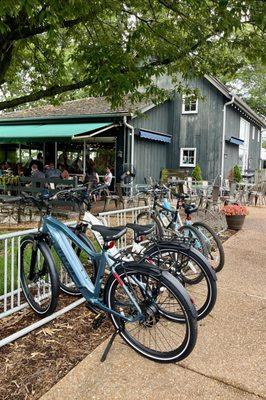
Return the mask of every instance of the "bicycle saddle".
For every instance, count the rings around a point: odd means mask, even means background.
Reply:
[[[138,236],[146,235],[150,233],[155,229],[155,225],[153,224],[141,225],[133,223],[127,223],[126,227],[127,227],[133,230],[136,235],[136,236],[140,237]]]
[[[195,205],[191,205],[192,204],[188,205],[185,205],[184,208],[186,214],[189,215],[197,211],[198,209],[199,208]]]
[[[93,225],[92,224],[91,229],[100,233],[100,234],[103,238],[104,242],[115,241],[117,240],[125,234],[127,230],[126,226],[111,227],[107,227],[102,225]]]
[[[176,197],[178,199],[183,200],[190,197],[189,196],[189,195],[182,193],[172,193],[174,197]]]

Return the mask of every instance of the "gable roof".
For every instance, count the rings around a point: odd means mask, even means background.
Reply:
[[[27,118],[38,118],[66,116],[73,116],[91,115],[95,116],[100,115],[110,115],[114,116],[125,115],[129,115],[133,112],[144,109],[150,105],[145,101],[133,104],[126,98],[123,106],[113,110],[105,97],[90,97],[81,99],[64,102],[56,106],[51,105],[47,105],[39,107],[32,107],[16,111],[0,113],[0,120],[14,118],[20,119]]]
[[[227,87],[227,86],[222,83],[218,78],[211,76],[209,76],[205,75],[205,79],[206,79],[218,90],[226,97],[230,100],[234,97],[234,102],[235,106],[239,108],[239,110],[241,110],[257,123],[260,126],[265,128],[266,126],[266,121],[261,117],[253,110],[249,107],[247,103],[243,101],[240,97],[231,93]]]
[[[63,102],[63,103],[57,106],[47,105],[40,107],[32,107],[11,112],[6,112],[0,113],[0,122],[3,123],[12,119],[19,121],[21,119],[31,119],[59,117],[101,116],[113,116],[130,115],[137,111],[145,112],[157,105],[144,101],[134,104],[133,104],[126,98],[123,106],[113,110],[105,97],[90,97],[87,98]],[[250,118],[258,125],[264,128],[266,127],[266,121],[253,110],[239,97],[230,93],[229,89],[220,80],[215,77],[205,75],[205,79],[219,91],[223,95],[230,100],[231,100],[234,95],[234,107],[245,114]]]

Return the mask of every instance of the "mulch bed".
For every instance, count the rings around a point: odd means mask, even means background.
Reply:
[[[109,336],[113,329],[109,320],[105,320],[97,329],[93,329],[93,321],[95,318],[95,314],[91,312],[82,304],[69,312],[18,340],[1,348],[0,357],[0,400],[7,400],[11,399],[18,400],[31,400],[38,399],[44,394],[56,383]],[[31,310],[26,309],[1,321],[0,330],[0,337],[6,337],[19,329],[21,329],[38,320],[38,319]],[[58,308],[59,310],[69,303],[73,301],[73,297],[62,296]]]
[[[38,399],[44,394],[74,367],[108,337],[113,330],[110,320],[106,320],[96,329],[92,328],[95,315],[86,308],[84,304],[68,312],[50,323],[20,339],[2,348],[0,354],[0,400],[33,400]],[[38,320],[32,311],[28,309],[24,310],[0,321],[0,337],[5,337],[26,326]],[[62,295],[58,306],[59,310],[74,300],[71,296]],[[220,236],[223,242],[236,233],[236,231],[226,230]]]

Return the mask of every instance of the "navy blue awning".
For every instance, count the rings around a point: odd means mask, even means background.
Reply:
[[[244,144],[244,140],[241,139],[236,137],[231,136],[229,139],[226,139],[226,143],[227,142],[231,144],[238,145],[238,146]]]
[[[142,138],[158,141],[166,143],[171,143],[172,138],[171,135],[166,134],[159,132],[152,131],[148,131],[140,129],[139,132],[139,136]]]

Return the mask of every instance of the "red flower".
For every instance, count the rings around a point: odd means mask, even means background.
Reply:
[[[233,205],[226,205],[222,207],[220,211],[221,211],[222,214],[227,216],[242,215],[246,216],[249,213],[247,207],[236,204],[231,204]]]

